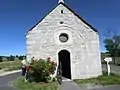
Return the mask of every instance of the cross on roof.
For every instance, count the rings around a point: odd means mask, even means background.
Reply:
[[[64,3],[64,0],[59,0],[58,4],[59,3],[61,2]]]

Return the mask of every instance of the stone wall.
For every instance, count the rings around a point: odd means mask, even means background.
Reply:
[[[69,10],[64,6],[61,4],[60,4],[52,11],[37,25],[32,30],[27,33],[26,38],[26,48],[27,60],[29,60],[33,57],[38,58],[44,58],[51,57],[58,65],[58,54],[61,50],[65,50],[64,49],[69,51],[71,55],[71,67],[72,79],[80,79],[86,78],[95,77],[102,74],[101,69],[101,64],[99,48],[99,40],[98,33],[94,31],[88,26],[84,23],[76,16]],[[60,42],[59,37],[59,35],[62,33],[67,33],[69,37],[68,41],[65,43]],[[61,13],[61,10],[63,10],[63,13]]]

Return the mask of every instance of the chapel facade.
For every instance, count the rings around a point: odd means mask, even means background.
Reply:
[[[32,28],[27,32],[26,37],[26,50],[27,60],[29,60],[33,57],[38,58],[47,58],[49,57],[57,63],[58,66],[61,61],[62,67],[62,74],[63,76],[72,80],[75,79],[83,79],[87,78],[96,77],[102,74],[101,62],[99,46],[99,38],[98,31],[84,20],[77,14],[66,5],[63,0],[59,0],[59,2],[57,6],[52,10],[44,17]]]

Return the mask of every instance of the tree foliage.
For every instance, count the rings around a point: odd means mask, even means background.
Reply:
[[[110,53],[111,56],[120,56],[120,35],[115,35],[111,38],[107,38],[104,40],[105,46],[106,49],[108,53]]]
[[[25,57],[27,56],[21,55],[17,57],[20,59],[18,60],[22,60],[27,58]]]
[[[2,62],[2,57],[0,55],[0,62]]]
[[[9,61],[14,61],[15,57],[11,55],[10,54]]]

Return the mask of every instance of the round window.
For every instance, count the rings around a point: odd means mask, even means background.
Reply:
[[[60,34],[59,38],[61,42],[67,42],[68,40],[68,34],[64,33]]]

